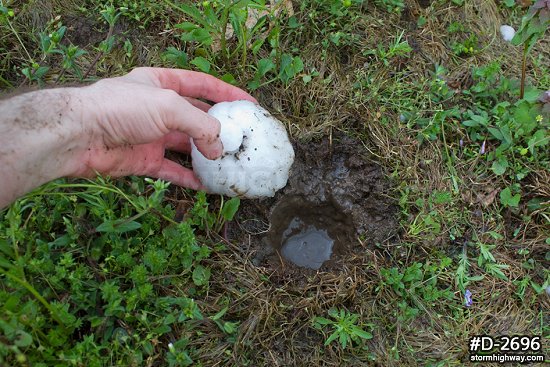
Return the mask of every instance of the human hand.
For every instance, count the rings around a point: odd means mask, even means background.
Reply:
[[[223,148],[219,137],[220,125],[218,121],[206,113],[211,106],[197,99],[201,98],[215,102],[239,100],[257,101],[240,89],[223,82],[207,74],[173,69],[149,68],[137,68],[125,76],[102,80],[92,85],[80,89],[81,109],[81,119],[84,130],[82,149],[73,156],[76,160],[75,168],[70,175],[77,177],[93,177],[98,173],[117,177],[129,175],[145,175],[168,180],[177,185],[198,189],[203,187],[192,171],[164,157],[165,150],[188,153],[190,149],[190,136],[201,152],[208,158],[215,159],[221,155]]]

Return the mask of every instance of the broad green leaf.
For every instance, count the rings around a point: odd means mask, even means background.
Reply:
[[[101,42],[99,47],[102,52],[105,53],[110,53],[114,46],[115,40],[115,36],[110,36],[108,39],[104,40]]]
[[[184,33],[180,37],[182,41],[189,42],[197,42],[202,44],[206,46],[210,46],[213,42],[213,39],[210,33],[206,30],[202,28],[195,28],[194,30]]]
[[[275,68],[275,65],[273,61],[269,58],[264,58],[258,61],[258,66],[257,73],[259,76],[263,76],[267,73]]]
[[[211,65],[209,61],[204,58],[205,57],[197,56],[199,57],[195,57],[191,62],[191,64],[195,65],[199,70],[203,72],[208,73],[210,72]]]
[[[254,42],[250,48],[253,54],[256,55],[262,46],[265,42],[266,38],[262,37],[261,37],[254,41]]]
[[[238,325],[237,323],[233,322],[225,322],[223,326],[223,330],[228,334],[233,334],[237,331]]]
[[[39,35],[40,41],[40,47],[43,53],[46,54],[50,51],[51,44],[51,40],[49,36],[48,35],[44,33],[40,33]]]
[[[364,339],[372,339],[373,337],[374,336],[370,333],[365,331],[358,327],[354,327],[353,331],[355,335],[356,335]]]
[[[22,330],[17,330],[16,333],[17,337],[14,342],[15,345],[19,347],[23,348],[27,347],[31,345],[33,340],[32,336],[26,332]]]
[[[228,309],[227,305],[226,307],[225,307],[213,316],[209,318],[214,321],[215,321],[220,319],[224,316]]]
[[[521,24],[510,43],[516,46],[522,44],[526,41],[533,35],[533,31],[530,28],[530,22],[534,15],[534,12],[529,12],[524,16],[522,18]]]
[[[304,65],[302,60],[301,58],[297,56],[298,57],[294,57],[292,61],[292,65],[294,73],[295,74],[297,74],[304,70]]]
[[[229,22],[231,26],[233,29],[234,33],[241,43],[242,41],[243,43],[243,37],[245,37],[246,33],[246,28],[242,26],[244,22],[241,18],[242,16],[240,11],[235,10],[235,11],[230,12],[229,17]],[[246,20],[246,16],[245,14],[245,18]]]
[[[203,15],[199,10],[198,8],[192,5],[182,4],[180,3],[178,6],[179,9],[194,20],[197,24],[198,23],[207,28],[211,27],[210,26]]]
[[[527,86],[525,89],[524,100],[530,103],[534,103],[538,100],[540,95],[542,91],[536,88],[531,86]]]
[[[210,278],[211,274],[211,270],[201,265],[197,265],[194,270],[192,276],[193,281],[195,285],[200,286],[207,284]]]
[[[333,323],[331,320],[321,317],[316,317],[315,320],[315,322],[321,325],[329,325]]]
[[[228,73],[225,73],[220,79],[225,82],[236,86],[237,82],[235,78],[232,74]]]
[[[134,221],[127,222],[123,221],[120,225],[116,223],[115,228],[117,233],[122,233],[127,232],[141,228],[141,223]]]
[[[238,209],[240,204],[240,200],[238,197],[234,197],[227,201],[223,206],[222,210],[222,214],[223,218],[227,221],[231,221],[236,213]]]
[[[507,159],[504,157],[500,157],[499,159],[494,161],[492,165],[492,169],[495,174],[497,175],[501,175],[505,173],[509,165]]]
[[[110,220],[105,221],[96,228],[96,231],[100,232],[113,233],[123,233],[127,232],[141,228],[141,223],[134,221],[128,221],[125,219],[121,219],[123,220],[118,220],[114,221]]]
[[[253,79],[255,80],[252,80],[247,84],[247,88],[252,91],[253,91],[259,88],[260,86],[260,81],[257,79]]]
[[[288,18],[288,27],[292,29],[298,28],[301,24],[298,21],[296,17],[297,16],[292,15],[292,16]]]
[[[452,200],[452,196],[450,192],[444,191],[435,191],[433,194],[433,199],[435,204],[441,204],[450,203]]]
[[[290,78],[288,69],[289,69],[292,62],[292,56],[288,54],[284,54],[281,56],[280,67],[279,76],[282,81],[286,83]]]
[[[514,118],[516,122],[522,130],[524,135],[530,133],[537,125],[536,117],[538,113],[536,106],[532,106],[529,102],[525,101],[518,102],[518,104],[514,112]]]
[[[531,138],[528,143],[528,147],[532,155],[536,154],[535,153],[535,148],[540,146],[544,146],[547,145],[550,139],[550,136],[547,136],[547,131],[544,129],[540,129],[535,132]]]
[[[329,345],[332,341],[336,340],[339,336],[339,335],[338,331],[334,331],[325,342],[324,344],[325,346]]]
[[[214,26],[221,27],[221,22],[214,8],[210,2],[210,5],[203,8],[204,17],[205,19],[209,24],[211,26],[216,27]]]
[[[427,22],[427,20],[425,16],[420,16],[417,21],[417,26],[418,28],[422,28]]]
[[[511,144],[513,140],[512,137],[510,130],[510,129],[507,125],[500,127],[500,132],[502,133],[503,139],[503,143],[507,144]]]
[[[509,265],[505,264],[491,263],[486,263],[485,266],[485,270],[496,277],[503,280],[507,281],[508,279],[506,275],[502,272],[502,269],[508,269]]]
[[[485,126],[489,123],[487,117],[479,115],[471,114],[470,116],[470,120],[463,121],[464,126],[473,127]]]
[[[185,51],[179,50],[174,47],[169,47],[162,55],[163,58],[168,61],[174,64],[178,67],[180,68],[184,68],[188,66],[188,59],[187,54]]]
[[[339,341],[342,346],[343,349],[345,349],[347,345],[348,340],[348,336],[345,332],[341,332],[339,336]]]
[[[50,67],[46,66],[40,66],[36,71],[34,75],[35,77],[39,79],[41,78],[49,71]]]
[[[174,27],[178,29],[180,29],[186,32],[190,32],[198,28],[199,28],[196,24],[189,22],[181,22],[183,23],[176,24]]]
[[[500,198],[501,204],[505,206],[506,207],[517,207],[519,203],[521,196],[520,194],[511,195],[511,189],[508,187],[506,188],[500,192]]]
[[[476,281],[480,281],[484,279],[486,277],[483,275],[477,275],[479,276],[474,276],[468,277],[468,280],[472,282]]]
[[[497,139],[501,141],[505,140],[504,139],[504,137],[502,133],[499,128],[488,127],[488,131]]]

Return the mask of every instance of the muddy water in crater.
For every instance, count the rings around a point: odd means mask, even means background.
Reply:
[[[273,209],[271,217],[271,228],[268,236],[272,247],[286,260],[298,266],[317,270],[327,261],[331,259],[332,254],[343,253],[352,239],[355,231],[351,218],[342,211],[338,206],[331,203],[316,204],[309,201],[304,197],[299,195],[289,195],[282,198]]]
[[[285,240],[281,249],[282,256],[296,265],[316,270],[320,268],[325,261],[329,260],[332,254],[332,249],[334,244],[334,240],[328,236],[327,230],[319,229],[313,226],[304,226],[300,220],[295,218],[291,223],[289,229],[293,228],[297,229],[302,227],[299,232],[289,237]]]
[[[287,186],[272,199],[244,203],[238,214],[238,229],[235,234],[253,254],[252,260],[254,264],[280,270],[292,276],[318,270],[325,271],[335,271],[349,259],[358,259],[364,256],[365,247],[383,243],[395,237],[398,230],[398,208],[393,198],[391,183],[386,179],[379,165],[372,161],[361,142],[341,134],[335,134],[332,141],[325,139],[294,144],[296,156],[290,175]]]

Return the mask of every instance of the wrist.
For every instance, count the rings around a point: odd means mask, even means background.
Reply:
[[[82,103],[79,88],[60,88],[32,92],[16,96],[6,100],[0,101],[0,108],[3,114],[0,124],[0,134],[2,141],[0,148],[0,166],[5,180],[0,196],[0,207],[7,204],[17,197],[44,183],[57,178],[71,175],[76,168],[75,153],[83,149],[82,140],[84,133],[82,118]]]

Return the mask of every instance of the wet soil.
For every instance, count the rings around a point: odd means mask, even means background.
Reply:
[[[337,203],[327,202],[317,204],[310,201],[304,196],[298,195],[284,195],[276,204],[272,210],[270,217],[270,229],[266,239],[273,249],[281,254],[283,258],[301,267],[317,270],[334,255],[343,254],[354,239],[354,226],[350,216],[341,209]]]
[[[254,264],[298,275],[318,271],[336,271],[343,266],[348,259],[365,253],[365,246],[371,246],[389,241],[396,236],[398,229],[398,208],[391,192],[391,184],[385,177],[379,165],[372,159],[359,141],[342,134],[333,138],[331,143],[328,138],[305,143],[293,142],[296,155],[287,186],[273,198],[261,200],[243,200],[239,212],[229,230],[229,239],[242,245],[250,255]]]

